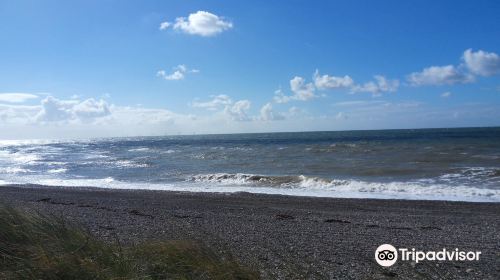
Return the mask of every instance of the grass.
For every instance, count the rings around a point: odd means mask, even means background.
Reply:
[[[89,234],[59,219],[32,214],[0,204],[0,279],[129,279],[258,279],[257,273],[241,266],[230,257],[217,255],[200,244],[192,241],[178,241],[150,242],[139,245],[123,247],[118,244],[111,244],[100,241]]]

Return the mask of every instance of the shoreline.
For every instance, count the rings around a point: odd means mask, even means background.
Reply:
[[[359,192],[354,191],[350,192],[341,192],[335,193],[331,191],[323,191],[300,189],[286,192],[278,188],[254,187],[240,188],[240,190],[234,190],[233,187],[218,186],[212,189],[186,188],[174,189],[146,186],[134,188],[129,186],[125,187],[107,187],[78,185],[56,185],[50,184],[50,185],[31,183],[18,183],[4,182],[0,181],[0,187],[39,188],[71,189],[92,190],[144,191],[182,193],[215,194],[249,194],[267,196],[300,197],[305,198],[345,199],[378,200],[427,201],[483,203],[500,203],[500,200],[492,199],[487,195],[478,196],[473,199],[463,196],[420,194],[416,194],[403,196],[391,193]],[[338,196],[331,195],[333,194],[338,194]],[[141,183],[136,184],[141,186]],[[258,188],[259,192],[255,191]]]
[[[498,218],[500,203],[426,200],[353,198],[327,198],[245,193],[199,193],[179,191],[124,190],[97,188],[54,187],[30,185],[0,186],[0,201],[34,211],[63,217],[83,227],[101,239],[112,242],[139,243],[144,240],[167,239],[189,239],[201,241],[217,251],[229,252],[246,265],[256,268],[265,279],[311,278],[316,279],[343,278],[412,278],[449,277],[457,279],[496,279],[500,274],[500,270],[496,265],[498,261],[500,222]],[[383,268],[376,263],[373,256],[377,246],[388,242],[396,247],[417,248],[421,250],[456,249],[483,251],[479,262],[422,262],[415,264],[408,262],[399,262],[390,268]]]

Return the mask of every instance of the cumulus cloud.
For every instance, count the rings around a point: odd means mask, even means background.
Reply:
[[[350,88],[352,93],[362,92],[366,92],[371,93],[374,95],[379,95],[385,92],[396,92],[399,87],[399,81],[395,79],[396,80],[390,80],[385,77],[381,75],[375,75],[374,77],[375,81],[371,81],[360,85],[354,85]]]
[[[272,105],[271,103],[267,103],[261,108],[260,113],[260,119],[264,121],[270,121],[279,120],[283,120],[284,118],[284,116],[280,114],[273,111]]]
[[[448,65],[444,66],[432,66],[424,69],[420,72],[414,72],[407,76],[407,79],[410,84],[414,86],[437,85],[464,83],[468,83],[474,81],[474,77],[471,75],[460,70],[456,67],[452,65]]]
[[[15,103],[23,103],[29,100],[33,99],[37,99],[38,97],[37,95],[26,93],[0,93],[0,102]]]
[[[38,122],[85,122],[83,123],[91,122],[99,118],[109,116],[111,113],[108,104],[103,100],[98,101],[91,98],[83,101],[73,100],[60,100],[51,96],[49,96],[41,101],[41,110],[36,114],[35,119]]]
[[[164,109],[159,109],[143,108],[139,106],[132,107],[128,106],[116,106],[108,103],[103,99],[98,100],[91,98],[84,100],[74,99],[64,100],[51,96],[47,96],[37,105],[22,105],[0,104],[0,126],[12,124],[23,125],[43,125],[43,127],[54,125],[62,127],[66,125],[68,127],[81,125],[114,124],[120,125],[135,124],[153,124],[169,122],[174,119],[190,119],[192,116],[179,115]]]
[[[472,49],[467,49],[462,56],[462,60],[464,61],[465,65],[470,72],[477,75],[484,76],[491,76],[500,73],[500,57],[495,53],[491,52],[487,52],[480,50],[476,52],[473,52]]]
[[[463,63],[458,66],[451,65],[439,66],[433,66],[425,68],[419,72],[414,72],[407,76],[407,80],[409,84],[414,86],[437,85],[450,85],[464,83],[470,83],[475,81],[476,76],[491,76],[500,73],[500,56],[495,53],[481,50],[474,52],[471,48],[464,51],[461,59]]]
[[[175,23],[171,24],[168,22],[164,22],[160,24],[160,30],[164,30],[170,28],[168,27],[173,26],[173,29],[189,34],[202,36],[207,37],[216,35],[232,28],[233,24],[232,22],[224,19],[224,18],[206,11],[199,11],[190,14],[188,17],[180,17],[176,18]]]
[[[313,83],[306,83],[305,79],[296,75],[294,78],[290,80],[290,88],[292,92],[292,95],[285,95],[281,89],[276,90],[273,99],[274,103],[287,103],[293,100],[306,101],[316,97],[315,91],[316,89]]]
[[[171,27],[171,23],[169,22],[162,22],[160,25],[159,29],[162,30],[166,30],[170,25]]]
[[[249,100],[240,100],[231,105],[227,105],[224,110],[225,115],[226,114],[234,120],[237,121],[249,121],[250,119],[248,116],[248,110],[250,109],[251,103]]]
[[[351,93],[366,92],[372,93],[374,95],[380,95],[386,92],[395,92],[399,87],[399,79],[390,80],[381,75],[375,75],[374,80],[363,84],[355,84],[353,79],[350,76],[346,75],[342,77],[339,76],[321,75],[317,69],[313,75],[313,83],[306,83],[305,79],[299,76],[295,76],[290,82],[290,87],[293,94],[291,95],[285,95],[281,89],[278,89],[275,93],[273,100],[276,103],[286,103],[293,100],[307,101],[313,98],[326,95],[317,95],[315,90],[342,89],[348,89]]]
[[[314,74],[314,83],[317,89],[323,90],[325,89],[329,89],[348,88],[352,86],[353,86],[354,82],[352,78],[350,76],[346,75],[344,77],[340,77],[325,75],[320,75],[318,69]]]
[[[48,122],[57,121],[64,121],[72,119],[72,107],[78,103],[78,101],[63,101],[55,98],[51,96],[49,96],[42,100],[41,105],[41,111],[36,115],[35,119],[38,121],[44,121]]]
[[[73,113],[78,119],[83,120],[94,120],[94,119],[107,116],[111,114],[108,103],[103,100],[95,100],[92,98],[86,100],[75,105],[72,109]]]
[[[285,95],[281,89],[279,89],[275,91],[274,99],[273,97],[274,102],[279,103],[287,103],[292,99],[291,96],[289,96]]]
[[[85,100],[64,100],[49,96],[36,105],[0,104],[0,138],[7,139],[36,138],[77,138],[152,135],[158,135],[184,133],[191,133],[195,131],[201,131],[210,132],[211,128],[216,127],[216,118],[208,117],[198,121],[195,116],[191,115],[178,114],[165,109],[145,108],[141,106],[117,106],[102,100],[90,98]]]
[[[186,74],[189,73],[199,73],[199,70],[195,69],[188,69],[185,65],[181,64],[173,68],[173,72],[170,74],[166,74],[168,73],[164,70],[160,70],[157,72],[157,76],[166,80],[180,80],[184,79]]]
[[[208,101],[203,102],[197,101],[192,102],[190,105],[195,108],[202,108],[211,111],[218,111],[232,120],[237,121],[248,121],[254,119],[247,114],[251,106],[251,102],[248,100],[239,100],[235,102],[227,95],[211,95],[212,99]]]
[[[157,76],[162,78],[166,80],[181,80],[185,78],[184,73],[178,70],[176,70],[172,73],[171,74],[167,74],[165,70],[160,70],[157,72]]]
[[[209,101],[203,102],[196,101],[191,103],[191,106],[197,108],[202,108],[213,111],[217,110],[228,105],[232,104],[233,102],[229,96],[225,95],[221,94],[223,95],[213,95],[211,96],[213,99]]]
[[[305,83],[305,79],[301,77],[297,76],[294,77],[294,78],[290,80],[290,88],[293,93],[292,99],[304,101],[311,99],[315,97],[316,97],[315,92],[315,88],[313,84],[311,83]]]

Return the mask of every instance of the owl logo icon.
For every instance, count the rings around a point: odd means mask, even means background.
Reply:
[[[382,266],[387,267],[394,265],[396,262],[398,257],[397,250],[395,247],[389,244],[383,244],[378,247],[375,252],[375,259],[378,264]]]

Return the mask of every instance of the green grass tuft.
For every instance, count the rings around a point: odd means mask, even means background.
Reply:
[[[258,275],[254,272],[241,266],[230,257],[217,255],[200,244],[192,241],[178,241],[150,242],[134,246],[122,247],[117,244],[109,244],[98,240],[80,229],[69,225],[63,220],[31,214],[0,204],[0,279],[105,279],[257,279]]]

